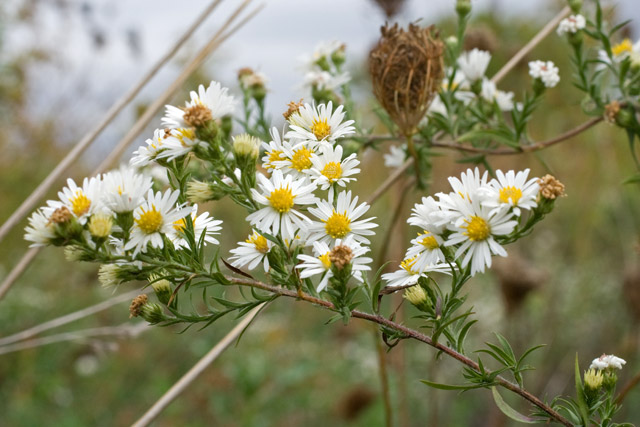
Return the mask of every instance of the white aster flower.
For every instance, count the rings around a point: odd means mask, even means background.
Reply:
[[[481,176],[479,170],[477,167],[473,170],[469,169],[461,174],[460,180],[456,177],[449,177],[448,180],[454,193],[470,201],[478,196],[482,196],[482,192],[478,190],[487,186],[488,172],[486,171]]]
[[[574,34],[581,30],[585,28],[586,24],[586,20],[583,15],[578,14],[576,15],[572,15],[562,20],[559,25],[557,29],[557,34],[561,36],[568,34]]]
[[[387,288],[399,288],[414,285],[417,283],[420,277],[428,277],[428,273],[435,272],[451,274],[451,267],[447,264],[437,264],[425,266],[422,270],[418,270],[415,266],[417,260],[415,258],[405,258],[399,266],[401,268],[391,273],[384,273],[381,278],[387,282]]]
[[[556,67],[552,61],[543,61],[538,60],[529,62],[529,75],[535,79],[540,79],[543,83],[545,87],[550,88],[555,87],[560,80],[558,67]]]
[[[261,147],[265,150],[262,159],[262,166],[268,170],[281,168],[275,163],[286,159],[284,158],[284,142],[281,138],[277,128],[275,127],[271,127],[270,132],[272,139],[269,143],[263,142]]]
[[[268,272],[270,268],[267,255],[274,244],[274,243],[255,231],[243,242],[238,242],[238,247],[229,251],[234,255],[229,258],[233,267],[241,268],[248,264],[248,270],[254,270],[261,262],[265,272]]]
[[[308,183],[306,179],[293,179],[292,175],[283,176],[282,171],[275,169],[270,179],[258,173],[258,182],[261,192],[252,189],[254,200],[265,207],[249,215],[246,219],[259,230],[276,236],[281,231],[283,239],[294,239],[296,229],[304,228],[310,225],[311,221],[304,215],[294,209],[294,205],[307,205],[317,202],[313,192],[316,188],[316,184]]]
[[[94,213],[104,213],[105,207],[101,202],[102,181],[100,176],[97,177],[87,178],[83,179],[82,187],[78,187],[73,179],[69,178],[65,187],[58,193],[59,201],[48,201],[48,205],[55,209],[65,205],[76,217],[81,224],[85,224],[89,217]]]
[[[163,149],[156,156],[157,159],[164,159],[170,161],[187,154],[192,151],[198,145],[204,146],[206,144],[198,139],[193,128],[174,128],[167,133],[162,141],[162,145]]]
[[[304,178],[310,173],[312,165],[312,157],[315,153],[315,148],[311,141],[307,142],[300,142],[294,145],[285,140],[281,146],[283,151],[282,156],[283,160],[276,160],[272,162],[275,167],[283,172],[283,174],[291,174],[296,178]]]
[[[513,92],[505,92],[497,89],[495,83],[490,80],[485,78],[482,83],[481,95],[484,100],[491,103],[496,102],[501,111],[509,111],[513,110],[514,106],[513,100],[514,94]]]
[[[367,264],[373,261],[371,258],[361,256],[369,251],[369,247],[364,247],[358,244],[351,236],[343,240],[337,239],[332,249],[324,242],[317,241],[313,243],[314,252],[315,256],[311,256],[302,254],[298,255],[298,259],[303,262],[295,266],[300,270],[300,276],[302,279],[322,274],[322,278],[317,287],[317,292],[323,291],[327,286],[330,278],[333,277],[331,254],[332,250],[339,246],[345,246],[350,249],[352,258],[349,263],[351,264],[352,277],[361,282],[363,281],[362,272],[371,269]]]
[[[25,229],[25,234],[24,239],[33,243],[29,247],[36,247],[49,245],[56,236],[54,229],[54,224],[50,222],[49,218],[54,209],[48,208],[44,208],[41,208],[34,212],[28,220],[29,225]]]
[[[357,180],[352,175],[359,173],[360,169],[356,167],[361,163],[357,160],[355,152],[342,160],[343,148],[339,144],[334,147],[326,146],[320,146],[320,153],[311,157],[312,166],[310,170],[310,176],[314,183],[319,186],[322,190],[326,190],[336,184],[344,188],[348,182]]]
[[[415,260],[412,266],[413,269],[419,272],[423,272],[426,267],[446,261],[442,248],[444,241],[440,235],[432,233],[424,229],[423,232],[418,234],[418,236],[411,241],[412,246],[409,247],[405,255],[405,259],[413,259]]]
[[[421,203],[416,203],[412,209],[412,213],[407,222],[411,225],[417,226],[434,234],[442,234],[446,225],[452,221],[458,214],[450,211],[442,210],[441,204],[432,197],[422,197]]]
[[[167,190],[163,195],[160,191],[154,194],[153,190],[149,190],[147,198],[134,212],[134,224],[131,230],[131,236],[124,248],[126,250],[134,249],[134,256],[141,252],[145,253],[149,242],[153,248],[163,248],[163,234],[172,240],[175,236],[176,232],[175,223],[184,217],[190,214],[190,209],[177,209],[176,204],[179,194],[178,190],[173,191]]]
[[[153,183],[151,177],[136,173],[132,168],[123,165],[120,169],[112,171],[104,175],[102,189],[102,201],[109,210],[115,213],[133,212],[142,202],[149,189],[151,189]]]
[[[533,178],[527,181],[530,170],[526,168],[524,171],[520,171],[516,174],[512,169],[505,174],[500,170],[496,170],[497,180],[493,178],[488,187],[491,191],[483,202],[483,205],[496,209],[506,206],[513,208],[513,212],[516,216],[520,216],[520,209],[524,209],[529,210],[537,206],[536,199],[539,191],[538,178]]]
[[[228,88],[222,87],[219,82],[212,81],[209,86],[205,89],[203,85],[198,86],[198,92],[192,91],[190,93],[191,101],[187,101],[183,109],[166,104],[166,110],[165,115],[162,121],[163,126],[170,128],[186,128],[194,126],[194,122],[189,116],[190,113],[200,109],[200,115],[199,120],[204,118],[216,120],[232,113],[235,109],[236,101],[233,96],[228,95]]]
[[[399,146],[390,145],[389,153],[383,154],[384,162],[385,166],[389,168],[397,168],[401,167],[404,163],[406,159],[406,144],[403,144]]]
[[[491,58],[491,54],[489,52],[480,50],[475,47],[473,50],[462,53],[457,61],[458,66],[466,78],[472,83],[483,78]]]
[[[334,207],[332,199],[318,201],[317,208],[309,208],[309,212],[321,221],[313,221],[313,223],[309,228],[309,235],[308,240],[311,242],[319,240],[329,244],[334,242],[338,239],[344,239],[353,234],[355,240],[359,242],[368,244],[369,240],[363,236],[374,235],[373,228],[377,227],[377,224],[373,223],[374,217],[361,220],[357,220],[368,211],[370,207],[367,203],[362,203],[357,207],[358,197],[352,198],[351,191],[343,191],[338,194],[336,206]]]
[[[349,120],[343,122],[345,115],[342,104],[333,111],[332,101],[327,104],[321,104],[316,107],[306,104],[298,109],[299,110],[291,115],[288,120],[291,129],[286,135],[287,138],[313,141],[318,142],[324,141],[332,143],[337,139],[355,132],[355,128],[351,126],[355,121]]]
[[[191,217],[193,225],[195,241],[197,244],[202,237],[206,243],[219,244],[219,241],[212,236],[220,233],[222,221],[209,216],[209,212],[204,212],[197,216],[198,205],[196,204],[191,207],[187,207],[183,208],[191,211]],[[184,233],[186,228],[186,216],[179,219],[174,222],[174,228],[177,233],[172,237],[172,241],[176,249],[182,248],[186,248],[189,246],[187,241],[184,237]]]
[[[130,164],[141,167],[147,165],[156,160],[163,150],[165,150],[164,141],[171,134],[163,129],[156,129],[152,138],[146,140],[146,146],[140,146],[133,154],[135,155],[130,159]]]
[[[608,355],[604,354],[601,356],[593,360],[591,366],[590,364],[590,369],[596,369],[600,370],[609,369],[622,369],[622,366],[626,364],[626,361],[620,358],[613,355]]]
[[[472,201],[457,195],[451,196],[451,200],[457,205],[457,210],[461,216],[448,228],[453,232],[445,243],[446,247],[460,244],[455,254],[455,258],[459,258],[466,254],[462,260],[463,269],[471,262],[471,274],[474,275],[478,272],[484,272],[485,267],[491,267],[491,255],[507,256],[506,250],[494,239],[494,236],[506,235],[512,232],[518,222],[511,220],[513,214],[509,210],[493,211],[487,206],[483,206],[478,198],[472,194]]]
[[[314,52],[310,55],[306,54],[300,55],[298,59],[304,70],[312,70],[332,68],[330,61],[333,55],[344,52],[345,48],[345,44],[339,41],[335,41],[324,42],[320,42],[315,48]]]

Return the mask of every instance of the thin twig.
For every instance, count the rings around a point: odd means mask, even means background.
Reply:
[[[435,348],[474,370],[479,373],[479,366],[476,362],[462,354],[438,342],[435,342],[428,336],[377,314],[372,314],[353,309],[351,313],[352,317],[363,319],[395,330],[403,334],[406,338],[410,338],[424,343]],[[232,283],[237,285],[254,287],[278,295],[306,301],[329,310],[336,310],[335,306],[329,302],[312,296],[299,291],[298,292],[274,286],[261,282],[252,280],[229,277],[225,277]],[[552,418],[563,425],[571,427],[572,425],[569,421],[556,411],[534,395],[501,376],[497,376],[495,380],[499,385],[519,395],[548,414]],[[486,368],[485,372],[490,373]]]
[[[120,158],[124,152],[153,119],[155,115],[167,102],[170,98],[184,83],[193,72],[197,70],[214,51],[229,37],[242,27],[264,7],[264,3],[257,7],[236,25],[227,32],[225,32],[252,0],[244,0],[236,9],[219,30],[212,36],[208,42],[187,65],[183,68],[178,76],[172,83],[152,104],[147,107],[145,111],[114,149],[103,161],[97,169],[97,173],[103,172],[113,166]]]
[[[2,300],[13,284],[22,274],[35,257],[40,251],[41,247],[33,247],[28,250],[9,273],[3,281],[0,287],[0,300]]]
[[[232,343],[249,324],[266,303],[263,303],[252,310],[221,340],[201,359],[177,382],[138,420],[132,425],[135,427],[143,427],[148,425],[174,400]]]
[[[25,217],[44,196],[51,187],[69,168],[72,164],[90,145],[111,122],[135,97],[141,90],[157,73],[177,52],[193,33],[223,0],[215,0],[203,11],[175,43],[145,74],[136,85],[126,93],[109,109],[100,122],[79,141],[41,183],[24,201],[5,222],[0,228],[0,241]]]
[[[553,32],[558,25],[560,21],[570,14],[571,10],[567,5],[552,19],[524,46],[492,77],[491,81],[496,84],[505,77],[508,72],[512,69],[527,55],[545,38],[552,32]]]
[[[175,92],[191,73],[197,69],[210,53],[218,47],[224,41],[240,28],[261,10],[264,4],[256,8],[235,26],[231,28],[228,32],[220,36],[219,33],[228,27],[231,22],[251,0],[245,0],[236,10],[233,15],[223,26],[223,27],[199,53],[197,57],[186,67],[178,78],[166,92],[151,105],[134,125],[134,126],[120,142],[111,153],[99,166],[94,173],[97,174],[103,172],[111,166],[120,157],[127,147],[139,134],[153,117],[156,111],[161,108],[169,97]],[[31,248],[23,257],[18,264],[12,270],[0,286],[0,301],[13,284],[21,275],[39,251],[39,248]],[[189,74],[185,74],[188,68],[190,70]]]
[[[640,373],[638,373],[628,382],[625,385],[617,397],[615,401],[616,404],[619,405],[623,402],[626,397],[631,390],[640,383]]]
[[[394,171],[369,197],[366,201],[368,204],[372,204],[380,197],[394,184],[396,180],[400,178],[404,173],[413,163],[413,159],[409,159],[401,166]]]
[[[8,345],[0,347],[0,355],[42,346],[67,341],[74,341],[96,337],[113,336],[134,338],[142,332],[152,328],[145,322],[132,325],[127,323],[119,326],[114,326],[93,328],[57,334],[31,340]]]
[[[537,151],[559,143],[569,139],[581,133],[602,121],[603,117],[595,117],[568,131],[553,138],[527,145],[523,145],[516,149],[485,149],[462,144],[454,142],[440,142],[436,141],[431,144],[435,147],[444,148],[489,155],[511,155]]]
[[[132,299],[138,295],[151,292],[151,290],[135,290],[130,292],[118,295],[94,305],[59,317],[6,337],[0,338],[0,346],[2,346],[31,338],[48,330],[56,328],[92,315],[105,310],[113,306]]]

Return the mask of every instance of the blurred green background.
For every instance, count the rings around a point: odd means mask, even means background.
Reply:
[[[640,294],[639,238],[640,214],[638,186],[622,184],[635,170],[624,133],[611,125],[601,124],[580,136],[539,153],[489,159],[494,168],[515,169],[531,168],[533,175],[555,174],[565,185],[568,196],[557,202],[555,211],[528,237],[507,248],[509,256],[486,274],[475,277],[468,287],[478,321],[466,348],[481,348],[495,330],[509,338],[518,353],[535,344],[548,344],[530,358],[537,370],[525,375],[525,388],[544,399],[572,391],[574,358],[578,352],[583,370],[600,353],[613,353],[629,362],[619,374],[621,387],[640,370],[639,346]],[[379,373],[376,329],[363,322],[325,325],[331,314],[303,303],[280,299],[265,310],[254,322],[237,346],[230,348],[153,424],[158,426],[385,425]],[[237,322],[229,317],[199,332],[197,326],[181,334],[182,327],[148,328],[132,339],[104,338],[77,340],[0,355],[0,426],[95,426],[130,425]],[[64,155],[69,145],[57,116],[33,117],[29,100],[30,70],[55,59],[34,49],[18,55],[3,55],[0,65],[0,194],[0,218],[5,219]],[[418,379],[460,384],[460,366],[448,359],[437,359],[433,349],[407,340],[386,353],[396,426],[512,426],[496,408],[488,391],[481,390],[460,394],[426,388]],[[0,304],[0,337],[107,299],[113,294],[97,283],[97,266],[66,262],[60,249],[46,248]],[[580,109],[581,94],[572,87],[568,46],[553,33],[501,83],[501,89],[515,91],[517,99],[530,84],[525,62],[536,59],[554,60],[561,70],[561,84],[547,94],[529,129],[534,140],[550,138],[586,120]],[[472,17],[467,44],[493,51],[490,76],[544,24],[527,16],[503,18],[485,14]],[[381,226],[373,247],[374,256],[386,251],[388,258],[399,261],[415,231],[404,226],[387,235],[389,211],[398,201],[401,183],[371,208]],[[245,223],[234,220],[237,211],[226,201],[210,206],[214,216],[226,220],[220,253],[227,253],[249,230]],[[355,184],[355,191],[365,199],[386,176],[380,152],[369,152],[361,158],[365,179]],[[99,314],[51,332],[137,323],[129,319],[127,302]],[[0,246],[0,278],[4,278],[26,249],[20,226]],[[432,193],[446,189],[446,177],[466,169],[455,152],[434,159]],[[640,421],[640,388],[630,392],[617,421]],[[362,72],[367,64],[350,62],[351,71],[364,91],[370,86]],[[29,16],[5,12],[0,18],[4,30],[19,21],[28,23]],[[406,195],[402,216],[407,217],[413,204],[426,194],[414,191]],[[413,308],[406,304],[397,313],[408,325],[415,325]],[[91,173],[91,158],[72,171],[75,178]],[[202,70],[184,89],[214,77]],[[502,393],[506,400],[524,412],[529,408],[522,401]],[[360,105],[367,125],[373,124],[366,102]],[[400,300],[387,301],[387,313],[394,309]],[[441,22],[445,37],[452,22]],[[122,290],[133,290],[136,284],[127,284]]]

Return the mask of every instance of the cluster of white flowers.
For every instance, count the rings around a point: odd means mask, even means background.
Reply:
[[[586,24],[586,20],[583,15],[578,14],[576,15],[572,15],[562,20],[559,24],[557,30],[557,34],[561,36],[568,34],[574,34],[581,30],[585,28]]]
[[[529,73],[532,78],[541,80],[545,87],[550,88],[555,87],[560,80],[558,67],[556,67],[552,61],[543,61],[538,60],[529,62]]]
[[[613,355],[608,355],[604,354],[598,358],[594,359],[591,364],[589,369],[605,370],[606,369],[622,369],[622,366],[626,364],[625,360],[620,358]]]
[[[454,258],[460,262],[460,266],[464,268],[471,264],[471,275],[481,272],[491,265],[493,255],[506,256],[506,250],[496,241],[496,236],[505,236],[514,231],[523,210],[529,210],[537,206],[536,200],[538,196],[539,186],[536,178],[528,179],[529,169],[517,173],[509,170],[506,174],[499,170],[495,171],[497,179],[488,180],[488,173],[481,174],[477,168],[462,173],[460,179],[454,177],[448,178],[453,192],[436,194],[437,200],[432,197],[424,197],[421,204],[416,204],[408,223],[421,229],[417,237],[413,239],[399,270],[382,275],[390,287],[402,287],[416,284],[419,278],[431,272],[450,272],[455,266],[445,255],[444,248],[451,247],[455,249]]]
[[[325,90],[334,91],[343,85],[349,82],[351,78],[348,72],[343,72],[340,68],[345,58],[345,47],[344,43],[337,41],[320,43],[315,49],[312,55],[303,55],[299,58],[305,72],[304,79],[304,86],[321,90]]]
[[[99,244],[109,243],[106,248],[113,253],[132,251],[133,256],[147,251],[148,247],[163,248],[165,237],[177,248],[188,246],[184,238],[186,223],[184,218],[190,215],[193,223],[196,242],[204,235],[204,241],[217,244],[217,240],[212,236],[219,231],[221,222],[210,217],[208,211],[197,216],[197,206],[188,206],[176,203],[180,192],[167,190],[163,193],[152,191],[152,178],[137,173],[131,168],[123,167],[105,174],[83,179],[82,186],[78,186],[73,179],[68,179],[67,184],[58,194],[59,200],[49,200],[46,207],[41,208],[31,216],[24,239],[33,242],[31,246],[43,246],[57,243],[64,244],[82,243],[94,248]],[[130,228],[123,230],[123,224],[130,224]],[[128,217],[129,221],[123,220]]]
[[[319,291],[325,288],[331,275],[332,263],[328,254],[334,247],[350,247],[352,272],[357,279],[370,259],[361,256],[369,251],[367,236],[374,234],[373,230],[377,225],[372,222],[373,218],[361,218],[370,209],[367,203],[358,204],[358,197],[345,189],[348,183],[355,181],[359,163],[355,153],[344,157],[344,149],[336,141],[354,132],[353,121],[345,119],[342,105],[336,108],[330,103],[316,106],[305,104],[290,114],[287,120],[289,129],[282,138],[276,127],[271,129],[272,140],[264,144],[263,166],[270,175],[257,174],[258,189],[251,190],[254,200],[261,208],[250,214],[246,220],[256,229],[245,242],[240,242],[238,248],[232,250],[231,265],[252,269],[262,263],[264,270],[269,271],[268,255],[274,244],[265,235],[276,237],[287,246],[309,246],[313,251],[315,256],[299,255],[303,263],[298,265],[303,278],[322,274]]]

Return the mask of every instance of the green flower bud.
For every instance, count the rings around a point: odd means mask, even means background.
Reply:
[[[413,305],[417,308],[422,311],[431,311],[431,304],[428,296],[423,288],[419,285],[415,285],[410,287],[405,290],[403,297],[409,301]]]
[[[246,133],[244,133],[233,137],[233,149],[235,154],[237,158],[245,158],[249,160],[254,160],[258,158],[261,142],[259,139]]]
[[[155,303],[147,303],[142,306],[138,315],[151,324],[156,324],[162,322],[167,319],[166,315],[164,313],[163,308],[159,304]]]
[[[169,281],[165,279],[161,279],[153,282],[151,285],[159,301],[163,304],[168,305],[173,292],[172,291],[171,285]]]
[[[572,11],[576,14],[580,13],[582,7],[583,1],[581,0],[568,0],[568,4]]]
[[[470,12],[472,8],[471,1],[469,0],[457,0],[455,8],[456,12],[459,16],[461,18],[463,18],[467,16]]]

